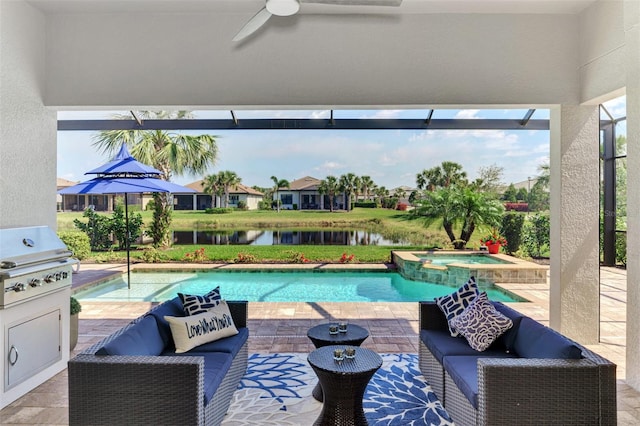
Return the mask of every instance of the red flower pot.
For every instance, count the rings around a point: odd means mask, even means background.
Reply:
[[[487,243],[485,244],[490,254],[498,254],[499,250],[501,246],[500,244],[493,244]]]

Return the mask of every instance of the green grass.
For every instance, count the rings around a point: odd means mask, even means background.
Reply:
[[[140,248],[132,250],[132,258],[144,261],[185,261],[187,253],[193,253],[196,249],[204,248],[207,262],[230,262],[238,258],[238,253],[245,253],[255,257],[257,262],[290,262],[296,257],[293,253],[302,253],[310,262],[338,262],[343,253],[354,254],[357,262],[377,263],[390,261],[390,253],[392,249],[406,249],[445,248],[449,247],[449,241],[438,222],[425,229],[423,221],[414,217],[408,212],[383,209],[357,208],[349,212],[307,211],[235,211],[229,214],[208,214],[203,212],[177,211],[173,212],[172,230],[250,230],[255,229],[320,230],[329,228],[333,230],[361,229],[381,234],[385,239],[408,241],[410,245],[401,247],[379,246],[252,246],[230,245],[224,246],[202,245],[177,245],[165,250],[144,250]],[[82,213],[72,212],[58,213],[58,230],[77,230],[72,220],[77,219],[83,220]],[[92,252],[92,259],[99,262],[116,262],[126,260],[126,252]],[[141,212],[145,227],[151,223],[152,217],[151,212]],[[475,240],[470,242],[469,247],[477,247],[482,234],[481,230],[474,233]]]

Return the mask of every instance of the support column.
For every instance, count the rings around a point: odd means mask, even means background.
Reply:
[[[626,332],[626,380],[628,384],[636,389],[640,390],[640,324],[638,320],[640,316],[640,289],[638,285],[640,277],[640,3],[635,0],[626,0],[624,7],[626,52],[627,66],[626,88],[627,100],[627,260],[627,309]]]
[[[599,107],[595,106],[562,105],[551,110],[550,132],[551,136],[550,180],[551,198],[551,210],[550,327],[583,344],[596,344],[599,339],[599,129]]]

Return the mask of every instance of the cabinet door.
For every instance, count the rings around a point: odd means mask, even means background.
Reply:
[[[26,320],[26,321],[8,328],[8,341],[6,349],[7,356],[6,365],[6,375],[5,390],[25,380],[61,359],[61,313],[59,309],[41,316]]]

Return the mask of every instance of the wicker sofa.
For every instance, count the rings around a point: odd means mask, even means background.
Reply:
[[[616,425],[616,365],[543,325],[498,302],[492,302],[496,309],[513,321],[513,327],[494,342],[486,351],[478,352],[471,348],[464,337],[451,337],[446,318],[435,302],[419,302],[420,341],[419,346],[419,368],[457,426],[472,425]]]
[[[68,365],[69,401],[69,425],[219,425],[227,412],[232,396],[247,368],[248,356],[247,302],[227,302],[231,316],[238,330],[238,334],[198,346],[187,352],[176,354],[169,323],[164,319],[165,315],[177,317],[185,316],[180,298],[175,298],[159,305],[110,336],[74,357]],[[105,355],[109,351],[119,353],[118,355]]]

